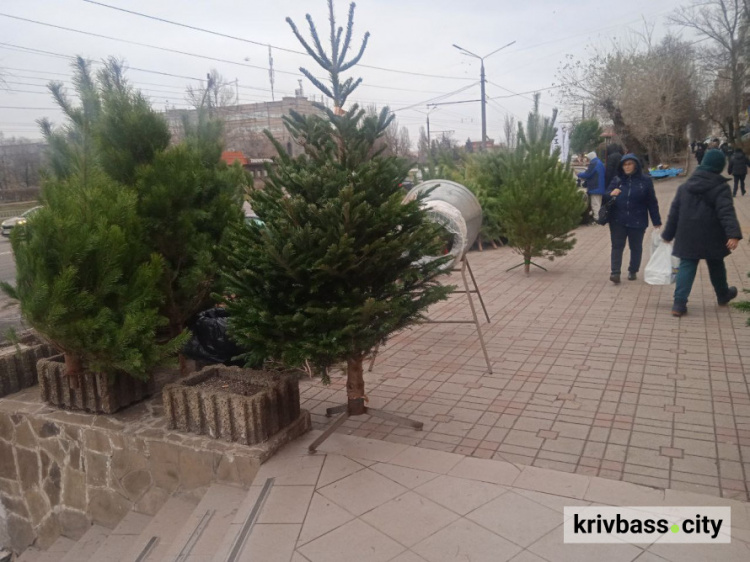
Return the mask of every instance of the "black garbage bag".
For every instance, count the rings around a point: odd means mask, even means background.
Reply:
[[[199,312],[187,327],[192,331],[192,336],[183,349],[183,354],[193,360],[230,365],[244,366],[242,361],[232,360],[243,352],[228,336],[227,330],[229,314],[226,309],[218,307]]]

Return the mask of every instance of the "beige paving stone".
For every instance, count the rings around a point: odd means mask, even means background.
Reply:
[[[526,548],[560,524],[561,520],[560,514],[511,491],[510,491],[497,498],[468,514],[467,518],[499,535]]]
[[[543,537],[529,547],[529,551],[547,560],[557,562],[600,562],[605,560],[609,562],[629,562],[635,560],[643,551],[635,545],[627,544],[620,545],[612,544],[564,544],[563,539],[563,528],[561,524],[554,530]]]
[[[410,468],[445,474],[458,464],[463,459],[462,455],[453,454],[434,451],[427,451],[414,447],[409,447],[399,453],[390,460],[389,463]]]
[[[578,475],[561,473],[552,470],[539,468],[530,466],[527,466],[522,469],[521,473],[513,483],[513,487],[532,490],[574,498],[582,499],[589,484],[589,477]]]
[[[465,515],[471,511],[483,505],[506,492],[507,488],[498,485],[461,478],[457,478],[449,476],[442,476],[415,489],[417,493],[461,515]]]
[[[298,546],[305,544],[331,531],[352,520],[354,516],[330,500],[315,492],[312,499],[297,541]]]
[[[314,490],[314,486],[278,486],[274,485],[271,489],[258,518],[258,523],[286,524],[303,523]]]
[[[317,490],[324,496],[353,514],[358,516],[406,492],[406,488],[370,469],[365,469]]]
[[[465,519],[460,519],[416,545],[412,550],[430,562],[461,562],[469,560],[473,562],[505,562],[523,549],[474,523]]]
[[[355,560],[359,562],[387,562],[404,551],[404,547],[359,519],[356,519],[299,548],[299,552],[312,562],[350,562]]]
[[[365,468],[365,466],[347,457],[334,454],[327,454],[320,470],[318,479],[313,483],[319,487],[323,487],[329,484],[346,477]],[[292,468],[296,463],[290,463]]]
[[[448,474],[452,476],[503,485],[511,485],[520,473],[521,469],[515,465],[502,461],[485,459],[463,458]]]
[[[362,520],[407,547],[411,547],[459,518],[457,514],[444,508],[420,494],[408,492],[363,515]]]
[[[369,467],[374,471],[408,488],[412,489],[417,487],[438,477],[439,474],[427,471],[418,470],[385,463],[377,463]]]

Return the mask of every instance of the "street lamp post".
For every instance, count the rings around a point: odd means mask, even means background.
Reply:
[[[486,149],[486,101],[485,86],[486,80],[485,75],[484,60],[492,55],[509,46],[513,45],[517,41],[513,41],[482,57],[455,44],[452,45],[464,54],[464,55],[479,59],[481,66],[480,76],[481,86],[481,108],[482,130],[481,148],[484,152]]]

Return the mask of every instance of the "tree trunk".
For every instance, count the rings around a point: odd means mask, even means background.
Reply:
[[[646,150],[641,141],[630,132],[630,129],[625,122],[621,112],[620,108],[616,106],[612,100],[608,99],[601,102],[601,106],[605,109],[612,120],[615,132],[621,139],[623,143],[627,148],[627,151],[641,156],[645,154]]]
[[[80,384],[79,378],[82,372],[82,362],[80,356],[65,352],[64,355],[65,368],[70,388],[79,388]]]
[[[524,271],[527,275],[528,274],[530,273],[531,255],[529,250],[528,250],[523,253],[524,260]]]
[[[346,386],[347,390],[348,405],[347,406],[349,415],[360,415],[365,413],[364,399],[365,393],[365,389],[363,375],[363,366],[364,356],[360,355],[361,356],[351,357],[347,359],[347,382]]]

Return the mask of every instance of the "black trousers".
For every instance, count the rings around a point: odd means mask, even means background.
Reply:
[[[741,175],[734,175],[734,184],[733,195],[736,196],[738,189],[738,183],[740,188],[743,196],[746,192],[745,187],[745,182],[746,174]]]
[[[621,269],[624,249],[627,240],[630,250],[630,260],[628,271],[634,273],[638,272],[640,267],[643,251],[643,240],[646,229],[630,228],[615,222],[609,222],[610,230],[612,250],[611,251],[611,272],[615,274],[621,274]]]

